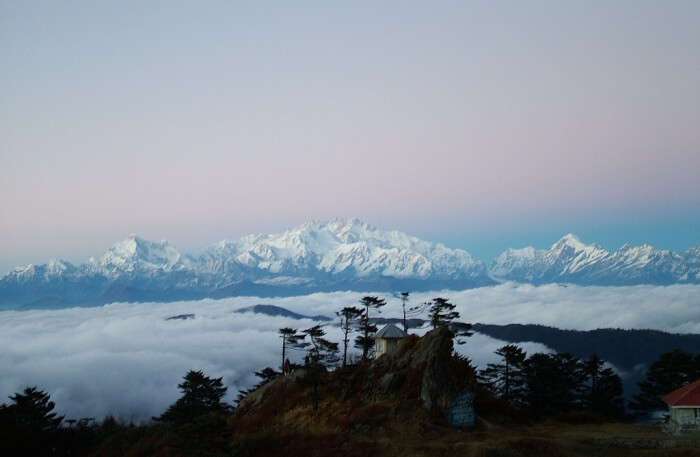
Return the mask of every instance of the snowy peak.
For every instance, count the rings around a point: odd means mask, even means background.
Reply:
[[[67,261],[58,259],[51,259],[48,263],[41,265],[35,265],[31,264],[14,268],[6,277],[10,277],[20,282],[39,281],[47,282],[68,276],[77,272],[76,267]]]
[[[595,256],[606,255],[609,253],[596,244],[584,244],[575,234],[567,234],[558,241],[553,244],[549,252],[561,255],[572,255],[577,256],[582,253],[586,256]]]
[[[171,270],[181,265],[181,254],[166,241],[152,242],[131,234],[125,239],[115,244],[109,249],[96,261],[91,258],[91,262],[95,268],[111,276],[124,273],[133,273],[141,271]]]
[[[577,251],[586,249],[586,245],[580,241],[580,240],[575,234],[569,233],[562,237],[562,238],[552,245],[551,250],[559,249],[563,249],[569,247]]]
[[[681,255],[668,250],[661,250],[647,244],[639,246],[624,245],[618,250],[612,253],[595,244],[586,244],[573,234],[567,234],[555,243],[547,250],[536,250],[531,247],[520,249],[508,249],[491,262],[489,269],[490,276],[495,279],[537,283],[560,282],[569,282],[581,284],[617,285],[630,284],[669,284],[679,282],[696,282],[700,276],[700,268],[693,261],[692,248]]]
[[[375,291],[461,289],[490,285],[503,280],[540,284],[556,282],[605,285],[700,283],[700,246],[678,253],[654,248],[650,245],[634,246],[626,245],[612,253],[594,244],[586,244],[573,234],[567,234],[547,249],[526,248],[505,250],[487,267],[464,250],[453,249],[394,230],[382,230],[355,218],[338,218],[327,221],[312,221],[276,234],[255,234],[216,243],[196,257],[184,255],[166,241],[154,242],[132,235],[115,244],[98,257],[78,266],[62,260],[52,260],[45,264],[19,267],[0,279],[0,306],[33,306],[37,304],[102,304],[117,301],[165,301],[241,295],[274,296],[306,294],[319,291],[342,290]]]
[[[242,266],[275,274],[293,275],[319,274],[366,277],[374,275],[402,278],[450,278],[485,277],[485,266],[465,251],[449,249],[440,244],[426,242],[397,231],[383,231],[357,219],[344,219],[339,218],[329,221],[311,221],[278,234],[246,236],[237,241],[220,242],[207,251],[203,256],[210,266],[217,265],[222,268],[227,264],[224,257],[233,258]]]

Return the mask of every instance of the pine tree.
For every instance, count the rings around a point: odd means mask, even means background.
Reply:
[[[325,338],[325,332],[319,324],[310,328],[303,330],[303,333],[309,337],[310,341],[309,349],[305,358],[305,367],[307,371],[304,380],[312,386],[312,392],[313,408],[315,412],[318,408],[320,399],[319,388],[322,378],[328,367],[335,365],[338,361],[338,344],[331,342]]]
[[[580,385],[580,378],[579,361],[568,353],[552,354],[537,353],[531,356],[525,361],[524,370],[526,385],[525,399],[532,414],[537,417],[541,417],[556,414],[574,409],[575,405],[576,393]]]
[[[54,412],[55,404],[47,393],[40,390],[36,387],[26,387],[22,393],[16,393],[8,398],[13,402],[8,405],[0,404],[0,455],[49,455],[50,451],[55,445],[63,416],[59,416]]]
[[[177,384],[183,395],[160,416],[153,419],[164,422],[183,423],[192,421],[194,418],[208,413],[225,411],[229,407],[221,401],[222,397],[226,394],[227,388],[223,385],[221,377],[217,378],[210,378],[204,375],[203,371],[197,371],[191,370],[185,375],[183,383]]]
[[[438,297],[433,299],[429,304],[430,305],[429,312],[429,319],[432,327],[435,328],[449,324],[454,320],[460,317],[459,312],[455,311],[456,306],[452,304],[445,298]]]
[[[386,304],[386,301],[375,296],[365,296],[360,300],[360,304],[364,309],[363,315],[359,318],[359,332],[362,333],[355,338],[355,347],[362,350],[362,360],[364,361],[368,360],[371,350],[374,346],[373,334],[378,330],[376,325],[372,324],[370,320],[370,310],[373,309],[378,310]]]
[[[611,418],[621,418],[624,414],[623,390],[621,378],[610,368],[604,368],[604,361],[599,358],[595,353],[586,360],[581,363],[581,369],[583,384],[581,390],[581,406],[586,410]]]
[[[281,374],[269,366],[259,371],[254,372],[256,377],[260,378],[260,380],[257,384],[252,387],[248,389],[243,389],[239,390],[237,395],[236,402],[238,404],[252,392],[256,390],[270,382],[276,378]]]
[[[282,341],[282,359],[280,369],[283,375],[287,375],[286,369],[287,361],[287,350],[302,349],[306,347],[308,343],[304,342],[305,335],[300,333],[295,329],[286,327],[284,328],[280,328],[278,332]]]
[[[40,433],[43,432],[55,431],[60,425],[64,417],[52,412],[55,407],[55,403],[50,400],[50,396],[45,392],[40,390],[35,386],[25,388],[23,393],[16,393],[8,398],[13,402],[8,406],[2,405],[10,413],[14,416],[14,419],[17,424]]]
[[[479,371],[479,378],[496,396],[512,406],[522,406],[524,401],[525,389],[525,377],[523,369],[526,358],[526,353],[519,347],[515,345],[505,345],[494,352],[501,357],[502,362],[497,364],[493,363],[488,364],[486,369]]]
[[[350,332],[354,330],[357,325],[358,321],[363,315],[363,310],[356,307],[344,307],[342,310],[336,313],[340,318],[340,326],[343,333],[343,352],[342,367],[345,368],[347,364],[347,352]]]
[[[331,342],[325,338],[326,332],[320,325],[316,325],[303,331],[304,334],[309,337],[310,341],[309,347],[305,361],[307,365],[317,365],[326,368],[334,365],[339,361],[338,352],[338,343]]]
[[[645,381],[638,383],[640,392],[634,396],[629,405],[636,415],[643,416],[655,411],[667,409],[660,397],[700,378],[700,353],[694,356],[679,349],[662,354],[647,370]]]

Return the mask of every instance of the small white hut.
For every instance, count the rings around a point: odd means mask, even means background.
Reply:
[[[391,323],[386,325],[374,335],[375,343],[375,359],[385,354],[393,352],[398,346],[400,340],[406,337],[406,333]]]

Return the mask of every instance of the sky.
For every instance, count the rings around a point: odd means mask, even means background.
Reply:
[[[99,420],[109,413],[126,420],[141,421],[162,413],[179,395],[177,384],[189,369],[202,369],[208,376],[221,377],[228,388],[227,401],[232,401],[240,388],[247,388],[258,382],[252,373],[267,366],[277,366],[281,357],[277,329],[287,326],[302,329],[312,326],[315,322],[231,311],[259,302],[257,298],[233,297],[219,300],[165,303],[116,303],[100,307],[0,312],[0,365],[4,368],[0,383],[0,399],[4,399],[28,385],[36,385],[50,394],[59,412],[71,418],[94,417]],[[648,328],[681,333],[700,333],[700,285],[605,287],[586,287],[555,284],[540,286],[507,283],[496,286],[460,291],[443,291],[466,321],[495,324],[536,323],[570,329],[587,330],[598,328]],[[301,314],[330,316],[341,307],[358,302],[362,293],[334,292],[297,297],[265,299],[264,303],[281,306]],[[492,352],[506,343],[477,333],[455,348],[481,368],[498,359]],[[387,306],[382,309],[382,316],[395,316],[400,314],[400,299],[387,297]],[[542,344],[528,342],[520,344],[528,354],[551,351]],[[436,292],[411,294],[411,303],[420,303],[434,297]],[[340,328],[326,326],[330,341],[341,341]],[[165,320],[171,315],[195,313],[194,320]],[[629,374],[616,369],[623,378]],[[301,358],[303,352],[291,356]]]
[[[489,1],[385,2],[162,2],[0,1],[0,273],[13,266],[55,258],[83,261],[133,232],[153,240],[167,239],[185,251],[251,233],[280,231],[314,218],[358,217],[381,228],[395,229],[467,250],[487,262],[506,247],[546,247],[569,231],[612,250],[627,242],[681,250],[700,242],[700,1],[532,2]]]

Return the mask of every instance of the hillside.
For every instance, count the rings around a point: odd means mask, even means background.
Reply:
[[[476,457],[651,456],[700,456],[696,448],[698,441],[691,438],[670,439],[655,426],[604,422],[600,417],[582,414],[571,414],[536,422],[527,416],[510,409],[479,388],[474,381],[474,372],[467,360],[453,354],[453,333],[443,328],[428,333],[422,339],[412,335],[402,343],[397,352],[383,356],[372,362],[324,373],[315,385],[305,368],[299,368],[290,375],[276,378],[251,393],[241,401],[233,413],[222,416],[207,416],[179,426],[158,425],[117,433],[96,444],[90,455],[143,457],[152,455],[175,457],[190,455],[215,456],[269,456],[290,455],[327,456],[472,456]],[[475,394],[473,406],[477,418],[474,426],[460,427],[455,424],[461,416],[454,414],[455,408],[469,409],[469,403],[461,400],[466,393]]]

